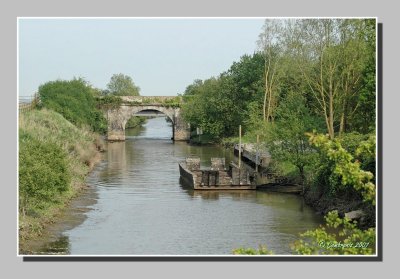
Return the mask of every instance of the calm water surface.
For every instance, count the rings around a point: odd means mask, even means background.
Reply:
[[[257,247],[263,243],[276,254],[290,254],[289,244],[298,239],[298,233],[314,228],[322,221],[298,196],[257,191],[194,191],[180,186],[178,163],[190,155],[201,156],[202,166],[209,166],[211,157],[225,157],[227,162],[234,159],[230,151],[217,147],[200,147],[171,141],[172,129],[163,118],[149,119],[144,128],[127,131],[127,141],[117,143],[108,143],[108,150],[102,163],[88,176],[87,183],[92,186],[97,202],[85,206],[91,209],[84,213],[87,217],[83,223],[63,233],[62,241],[68,245],[68,253],[75,255],[213,255],[231,254],[233,248],[244,247]]]

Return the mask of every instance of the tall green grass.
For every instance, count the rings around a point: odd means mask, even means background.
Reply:
[[[87,128],[78,128],[59,114],[50,110],[35,110],[21,114],[19,120],[19,219],[20,239],[25,239],[40,233],[46,222],[50,222],[58,209],[63,207],[68,200],[82,188],[85,176],[93,165],[99,149],[102,149],[101,139]]]

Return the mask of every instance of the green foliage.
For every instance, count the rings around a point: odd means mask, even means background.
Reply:
[[[194,132],[191,133],[191,137],[190,142],[191,144],[200,145],[211,145],[215,143],[216,141],[217,140],[210,135],[208,134],[197,135],[194,130]]]
[[[128,121],[125,126],[125,128],[129,129],[130,128],[134,128],[140,126],[146,122],[146,117],[140,116],[134,116],[136,117],[131,117]]]
[[[175,97],[170,97],[166,98],[160,97],[145,97],[140,101],[135,101],[132,103],[137,104],[161,104],[165,106],[166,107],[178,108],[181,107],[182,102],[182,98],[181,96],[177,96]]]
[[[194,83],[188,86],[183,96],[184,105],[182,106],[184,118],[190,123],[193,128],[201,127],[206,135],[208,134],[217,141],[225,137],[229,137],[237,134],[238,126],[248,119],[248,104],[252,102],[261,102],[263,91],[262,87],[263,81],[263,59],[261,55],[256,53],[252,56],[244,55],[239,62],[234,63],[228,71],[222,74],[217,78],[211,78],[204,81],[199,80],[195,80]]]
[[[19,206],[20,217],[19,219],[20,239],[30,238],[33,234],[40,234],[44,223],[48,222],[55,213],[57,208],[62,207],[68,199],[78,191],[84,182],[85,175],[90,167],[94,164],[94,160],[97,154],[97,150],[101,148],[101,139],[87,129],[77,127],[67,120],[60,114],[50,110],[44,109],[27,112],[20,116],[19,121]]]
[[[191,125],[193,130],[200,126],[205,134],[226,145],[230,145],[236,140],[238,126],[242,125],[244,134],[243,141],[254,143],[257,135],[270,152],[274,161],[274,168],[285,175],[291,174],[294,165],[304,181],[313,183],[319,191],[318,197],[337,199],[343,202],[354,201],[360,203],[368,211],[375,206],[375,187],[373,180],[375,173],[375,136],[366,134],[375,132],[375,20],[353,19],[272,19],[267,20],[260,38],[260,52],[250,56],[246,55],[232,65],[228,71],[207,80],[196,80],[186,88],[184,95],[183,116]],[[341,225],[352,231],[348,236],[350,240],[367,239],[373,232],[357,231],[349,222],[341,220]],[[349,250],[348,253],[369,253],[369,250]],[[327,132],[329,137],[315,134]],[[256,253],[251,250],[242,249],[242,252]],[[312,131],[309,141],[305,135]]]
[[[162,102],[166,107],[179,108],[181,107],[182,102],[182,98],[179,96],[177,96],[173,98],[169,98]]]
[[[49,203],[58,202],[60,194],[68,190],[71,179],[71,173],[68,166],[67,154],[60,146],[54,143],[41,141],[20,128],[19,143],[19,187],[20,213],[34,214],[36,210],[44,209]]]
[[[361,142],[355,152],[355,157],[361,164],[361,168],[364,170],[371,172],[374,176],[375,178],[376,168],[376,139],[375,132],[371,133],[367,139]]]
[[[236,116],[232,115],[232,110],[235,110],[235,105],[232,99],[226,99],[225,91],[230,81],[226,78],[217,79],[213,78],[205,81],[202,85],[195,87],[193,86],[191,89],[191,98],[187,100],[183,107],[183,116],[191,125],[194,129],[197,127],[201,127],[204,133],[209,135],[217,139],[222,137],[231,135],[233,126],[237,124]],[[194,95],[193,91],[197,91]]]
[[[369,133],[375,131],[376,105],[376,57],[375,59],[376,51],[375,45],[376,39],[376,27],[374,19],[363,19],[358,26],[358,39],[364,43],[364,49],[362,54],[365,59],[363,66],[361,78],[361,85],[359,88],[359,92],[354,101],[357,106],[357,110],[350,117],[349,125],[352,130],[362,133]]]
[[[315,146],[331,161],[333,169],[332,173],[336,175],[340,180],[340,182],[343,187],[348,186],[352,186],[356,191],[360,192],[365,202],[368,201],[375,205],[375,185],[371,180],[374,178],[372,173],[361,169],[359,161],[354,161],[354,157],[343,148],[338,140],[329,140],[326,135],[309,134],[311,143]],[[370,151],[376,139],[372,138],[368,143],[363,143],[362,146],[369,146],[359,148],[358,154],[362,154],[364,150]]]
[[[267,145],[273,159],[282,162],[288,162],[296,166],[302,179],[305,180],[305,167],[315,160],[316,155],[314,151],[310,146],[305,133],[313,130],[319,125],[318,120],[311,116],[309,109],[305,106],[305,98],[299,94],[293,92],[289,92],[276,111],[276,122],[268,125],[268,130]]]
[[[140,88],[134,84],[134,83],[131,77],[127,75],[121,73],[119,74],[115,74],[111,77],[110,81],[107,85],[107,87],[108,91],[104,92],[106,94],[110,94],[116,96],[139,96]]]
[[[247,110],[248,103],[255,102],[259,103],[262,100],[264,92],[264,59],[261,53],[254,53],[252,56],[248,55],[244,55],[241,57],[239,62],[234,62],[226,74],[232,79],[233,92],[231,92],[234,98],[238,101],[240,100],[239,104],[241,110]]]
[[[249,248],[238,248],[233,250],[233,254],[236,255],[272,255],[273,253],[272,251],[268,250],[266,246],[260,245],[261,246],[257,249]]]
[[[316,254],[329,255],[333,254],[344,255],[370,255],[375,253],[376,232],[374,227],[366,229],[359,228],[356,221],[352,221],[346,218],[340,218],[336,210],[328,213],[325,218],[327,224],[314,230],[310,230],[300,235],[301,239],[292,246],[293,251],[298,254],[305,255],[312,255]],[[341,146],[340,139],[330,140],[328,136],[314,133],[308,133],[310,144],[314,145],[329,164],[324,163],[322,169],[326,171],[325,175],[335,182],[328,185],[330,187],[336,187],[339,185],[343,188],[350,187],[360,194],[366,203],[374,207],[375,203],[375,185],[371,181],[373,174],[360,168],[360,161],[356,161],[352,155]],[[356,146],[351,140],[348,144],[359,158],[368,161],[375,157],[375,135],[370,135],[367,140],[362,141]],[[259,254],[257,250],[240,248],[233,251],[236,254]],[[360,137],[356,133],[355,139]]]
[[[43,107],[53,110],[61,114],[68,120],[79,127],[88,126],[94,131],[102,133],[106,133],[107,125],[106,120],[101,112],[96,107],[96,102],[93,91],[90,85],[82,79],[74,79],[70,81],[66,81],[60,80],[48,82],[39,87],[39,93],[41,102]]]
[[[248,113],[248,117],[247,117],[243,120],[245,125],[244,125],[247,129],[247,134],[251,134],[254,138],[257,134],[258,135],[262,136],[264,139],[267,134],[267,130],[268,124],[266,121],[263,121],[263,107],[261,102],[257,101],[252,101],[247,104],[247,108],[246,109]]]
[[[252,55],[243,55],[239,62],[234,62],[229,70],[216,77],[204,81],[198,80],[188,86],[183,96],[186,103],[183,107],[184,117],[194,128],[201,127],[205,133],[212,135],[217,141],[235,135],[238,125],[242,125],[245,134],[267,136],[265,121],[279,122],[277,114],[280,106],[284,106],[291,92],[301,95],[317,130],[325,129],[331,138],[349,132],[367,133],[374,131],[375,121],[375,20],[367,19],[298,19],[292,20],[272,19],[267,21],[260,36],[260,51]]]
[[[99,97],[96,99],[98,108],[103,110],[106,111],[110,109],[116,109],[120,107],[123,101],[122,100],[120,97],[111,95],[105,95],[107,96]]]
[[[302,239],[301,239],[294,244],[292,248],[297,254],[306,255],[313,255],[317,254],[326,255],[330,255],[334,254],[339,255],[370,255],[375,253],[375,245],[376,235],[374,227],[366,230],[362,230],[358,228],[356,222],[352,222],[346,218],[340,218],[337,211],[331,211],[325,216],[326,226],[322,226],[319,228],[301,234]]]

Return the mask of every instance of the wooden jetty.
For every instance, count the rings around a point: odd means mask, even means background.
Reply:
[[[242,160],[254,167],[258,166],[262,169],[263,169],[267,168],[270,163],[271,159],[271,156],[268,151],[264,149],[260,150],[258,149],[256,144],[252,144],[246,143],[248,144],[235,144],[234,147],[234,154],[239,156],[239,152]]]

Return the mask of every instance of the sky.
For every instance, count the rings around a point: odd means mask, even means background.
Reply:
[[[226,19],[206,18],[200,19],[154,18],[150,19],[136,18],[113,19],[109,18],[89,18],[85,19],[73,18],[35,18],[18,18],[18,80],[19,96],[32,96],[41,84],[59,79],[68,80],[78,77],[82,77],[96,88],[105,89],[112,75],[120,73],[130,76],[136,85],[140,87],[140,94],[146,96],[176,95],[184,92],[185,88],[197,79],[205,79],[216,76],[225,71],[244,54],[253,54],[257,47],[257,40],[264,22],[263,18],[234,18]]]

